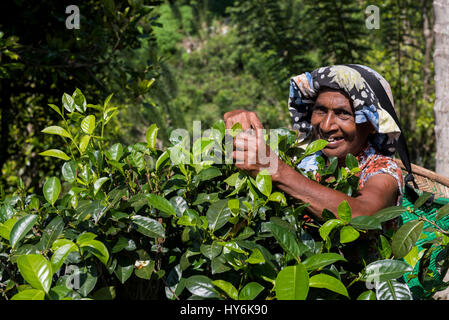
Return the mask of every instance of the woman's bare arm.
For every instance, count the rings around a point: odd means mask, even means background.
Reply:
[[[278,169],[277,173],[271,176],[272,180],[279,189],[287,193],[297,199],[310,204],[308,208],[316,217],[321,218],[322,212],[325,208],[336,214],[338,205],[345,199],[351,208],[353,217],[360,216],[371,215],[383,208],[395,205],[398,191],[397,181],[389,175],[385,174],[378,174],[372,177],[368,180],[363,188],[359,190],[359,195],[355,197],[350,197],[343,193],[329,188],[322,185],[305,177],[294,169],[285,164],[279,159]]]

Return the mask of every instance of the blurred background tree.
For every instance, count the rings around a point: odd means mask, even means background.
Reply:
[[[110,93],[114,93],[113,103],[121,108],[112,133],[116,141],[131,143],[144,140],[146,129],[153,123],[158,124],[160,141],[167,143],[172,129],[183,128],[192,130],[193,120],[201,120],[203,130],[208,128],[226,112],[233,109],[246,109],[256,111],[266,128],[290,127],[287,103],[290,77],[328,64],[361,63],[370,66],[383,75],[391,84],[397,110],[411,150],[412,162],[430,169],[435,169],[435,143],[433,106],[435,101],[433,52],[434,48],[434,15],[431,1],[395,0],[320,1],[302,0],[190,0],[162,1],[130,0],[126,1],[90,0],[80,4],[80,29],[65,29],[66,8],[70,3],[63,1],[26,1],[14,0],[0,4],[0,98],[1,108],[0,155],[1,183],[6,189],[14,186],[19,175],[30,188],[40,185],[39,177],[55,170],[54,163],[36,154],[62,142],[56,137],[52,139],[44,138],[40,130],[58,120],[47,103],[61,104],[60,98],[63,92],[71,93],[78,87],[84,92],[89,103],[101,103]],[[369,15],[365,11],[370,4],[379,7],[379,29],[367,29],[365,22]]]

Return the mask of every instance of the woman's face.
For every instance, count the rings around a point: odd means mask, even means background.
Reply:
[[[368,122],[361,124],[356,124],[354,112],[350,101],[348,97],[340,91],[327,89],[320,92],[316,100],[313,111],[311,121],[315,136],[319,139],[323,139],[329,142],[327,146],[323,149],[323,153],[328,157],[335,156],[341,160],[345,159],[348,152],[356,156],[367,143],[369,134],[374,131],[372,125]]]

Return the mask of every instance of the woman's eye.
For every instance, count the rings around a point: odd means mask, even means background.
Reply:
[[[340,119],[344,120],[348,120],[353,118],[353,115],[350,113],[346,111],[339,111],[341,112],[337,112],[336,114]]]
[[[328,111],[324,108],[320,107],[316,107],[313,109],[313,113],[321,115],[326,113]]]

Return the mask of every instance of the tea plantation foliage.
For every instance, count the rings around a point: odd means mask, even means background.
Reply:
[[[418,274],[410,273],[418,261],[426,258],[433,242],[420,252],[414,244],[421,236],[424,222],[419,219],[403,226],[395,233],[383,233],[382,224],[401,215],[405,209],[401,207],[387,208],[371,216],[351,218],[351,210],[347,202],[342,202],[338,209],[338,218],[329,211],[324,212],[325,221],[319,224],[305,222],[303,218],[307,206],[274,189],[269,175],[263,171],[255,178],[238,171],[232,163],[217,164],[206,158],[226,153],[224,121],[216,122],[210,135],[201,137],[188,148],[190,138],[172,137],[170,146],[163,150],[155,149],[158,128],[154,124],[147,130],[146,141],[127,146],[118,143],[110,145],[104,138],[105,127],[118,111],[110,102],[111,96],[101,105],[88,104],[81,91],[77,90],[72,95],[64,94],[61,106],[49,105],[61,118],[60,126],[49,126],[41,132],[58,136],[66,142],[66,150],[47,149],[40,155],[53,157],[61,167],[61,176],[45,177],[44,189],[29,195],[20,181],[14,194],[0,194],[0,290],[2,299],[224,299],[241,300],[264,299],[413,299],[406,281],[417,277],[422,280],[429,276],[427,268],[420,268]],[[352,155],[348,155],[345,167],[339,169],[335,158],[326,166],[320,161],[320,183],[352,195],[357,189],[358,162]],[[297,146],[295,131],[277,128],[278,140],[269,144],[284,161],[293,166],[306,156],[324,147],[327,142],[320,140],[312,143],[305,150]],[[377,259],[367,254],[352,261],[347,254],[366,241],[369,234],[374,238],[378,249]],[[436,244],[446,250],[449,237],[435,226]],[[444,285],[425,287],[430,296]],[[449,206],[439,209],[438,219],[449,213]],[[428,198],[426,194],[415,203],[417,208]],[[229,133],[234,136],[240,129],[236,125]],[[179,164],[173,159],[185,159]]]

